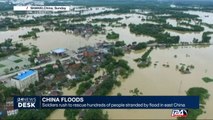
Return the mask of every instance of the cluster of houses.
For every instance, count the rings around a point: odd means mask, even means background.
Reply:
[[[68,57],[70,56],[66,53],[67,51],[67,49],[63,48],[58,48],[53,50],[49,53],[51,54],[39,54],[39,55],[35,57],[34,62],[36,64],[41,64],[51,62],[53,60],[52,57],[56,58],[54,59],[59,58],[63,58]]]
[[[35,56],[34,63],[37,64],[41,64],[46,63],[51,61],[51,58],[47,55],[43,54],[39,54],[36,58]]]
[[[104,55],[110,53],[109,51],[114,45],[114,43],[104,42],[100,43],[96,43],[95,47],[89,46],[82,47],[78,49],[78,50],[74,52],[75,54],[68,59],[61,61],[61,65],[63,66],[64,70],[65,71],[58,74],[53,74],[55,73],[48,74],[44,74],[44,71],[47,69],[46,66],[38,68],[39,69],[33,70],[34,69],[25,70],[19,73],[11,78],[11,85],[17,88],[21,91],[23,91],[27,88],[28,88],[30,84],[35,84],[36,81],[39,81],[40,77],[44,78],[44,81],[40,84],[49,85],[47,84],[57,83],[53,86],[44,94],[44,91],[40,91],[40,95],[49,95],[55,96],[64,94],[59,89],[59,88],[57,84],[59,83],[63,80],[60,78],[65,78],[68,80],[77,80],[81,77],[79,73],[88,73],[94,75],[98,70],[98,68],[104,59]],[[8,116],[11,115],[17,114],[18,110],[14,110],[12,106],[13,104],[11,99],[10,103],[9,100],[4,106],[2,110],[0,108],[0,116],[4,114],[5,112]],[[107,75],[103,75],[98,79],[96,80],[95,84],[91,86],[88,90],[87,89],[83,95],[91,96],[89,95],[91,95],[95,92],[97,87],[103,80],[107,79]],[[46,57],[41,55],[37,58],[37,62],[41,62],[40,63],[48,61],[50,59],[44,58]],[[55,69],[59,69],[59,65],[55,63],[50,65]],[[65,52],[61,49],[57,51],[52,51],[55,52]],[[55,81],[52,80],[57,80]]]
[[[35,84],[36,81],[40,81],[38,80],[42,77],[44,79],[41,85],[51,86],[52,87],[46,91],[38,91],[37,90],[36,95],[44,95],[59,96],[63,94],[57,85],[62,83],[63,78],[65,78],[69,81],[77,80],[81,77],[81,73],[88,73],[93,75],[97,72],[100,65],[103,61],[105,59],[104,56],[106,54],[110,54],[110,50],[113,46],[114,48],[114,43],[106,42],[100,42],[102,43],[97,43],[94,47],[90,46],[81,47],[76,51],[74,51],[74,55],[65,60],[61,61],[61,65],[63,66],[64,70],[65,71],[58,74],[51,73],[49,74],[44,74],[46,69],[47,69],[46,66],[38,68],[39,69],[33,70],[31,69],[23,71],[19,73],[11,78],[12,85],[22,91],[24,91],[24,89],[28,88],[30,84]],[[96,79],[95,80],[95,84],[94,84],[88,89],[87,89],[83,95],[88,96],[92,96],[97,89],[97,88],[101,83],[102,81],[106,80],[109,76],[104,73]],[[0,110],[0,116],[3,116],[3,114],[8,116],[17,114],[18,110],[13,109],[13,105],[12,100],[6,102],[6,104],[2,105],[1,109]],[[42,55],[37,56],[37,62],[43,63],[44,62],[49,61],[49,59]],[[60,49],[52,51],[52,54],[63,54],[64,50]],[[59,65],[55,63],[50,65],[55,69],[59,69]],[[56,84],[52,86],[50,85],[54,83]],[[39,84],[38,87],[40,86]]]
[[[82,37],[89,38],[93,33],[93,27],[90,25],[80,25],[78,26],[74,25],[70,25],[69,29],[68,27],[66,31],[76,35],[81,35]]]
[[[104,58],[103,59],[104,55],[105,54],[109,53],[110,48],[112,47],[113,43],[104,42],[102,43],[97,43],[96,47],[87,46],[79,48],[78,49],[72,57],[71,56],[72,62],[65,62],[63,66],[68,71],[67,76],[66,74],[67,79],[72,80],[77,79],[79,78],[79,74],[80,72],[94,74],[96,73],[97,69],[101,63]],[[83,68],[82,66],[83,63]]]
[[[39,74],[39,78],[45,79],[44,80],[44,82],[40,86],[44,85],[46,89],[48,86],[48,91],[44,92],[40,91],[41,92],[37,94],[54,95],[61,95],[61,91],[55,88],[52,87],[55,87],[50,84],[55,83],[63,84],[64,86],[68,85],[67,82],[75,80],[79,80],[81,77],[82,73],[84,74],[86,73],[94,75],[97,72],[98,68],[103,60],[104,60],[104,55],[109,53],[109,51],[114,45],[114,43],[104,42],[100,43],[98,43],[94,46],[96,47],[88,46],[87,46],[79,48],[78,49],[77,51],[73,51],[74,54],[68,59],[61,61],[61,66],[62,66],[64,70],[63,72],[55,73],[50,73],[46,74],[45,71],[47,69],[46,67],[42,67],[37,69]],[[58,49],[52,51],[52,54],[63,54],[64,50],[60,49]],[[95,91],[95,87],[91,87],[86,93],[86,95],[90,95],[94,92],[91,91]],[[59,66],[55,63],[56,64],[51,64],[52,68],[55,69],[59,69]]]
[[[77,24],[75,25],[69,25],[69,27],[67,27],[66,32],[71,33],[77,35],[79,35],[85,38],[88,38],[92,36],[95,31],[97,31],[103,33],[106,31],[100,27],[95,27],[89,24]]]

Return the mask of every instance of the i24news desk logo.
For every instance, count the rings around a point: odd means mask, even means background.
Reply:
[[[188,115],[188,110],[182,109],[174,109],[176,110],[172,110],[172,112],[171,116],[174,117],[187,117]]]
[[[27,98],[23,98],[19,97],[21,98],[17,98],[17,101],[18,105],[17,103],[18,108],[36,108],[36,100],[37,102],[36,98],[32,97]]]

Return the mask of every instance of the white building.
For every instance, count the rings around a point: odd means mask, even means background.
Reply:
[[[37,81],[39,80],[38,76],[38,72],[35,70],[27,70],[20,73],[17,74],[19,75],[14,76],[11,80],[13,86],[17,88],[21,91],[23,91],[26,87],[27,89],[30,84],[34,84],[36,80]]]
[[[66,77],[67,79],[72,80],[76,79],[76,77],[74,73],[73,75],[67,74]]]

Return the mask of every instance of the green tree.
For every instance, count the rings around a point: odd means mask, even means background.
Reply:
[[[92,81],[88,81],[88,82],[81,83],[79,86],[77,91],[76,92],[77,95],[79,95],[83,94],[86,90],[90,88],[92,84]]]
[[[114,32],[110,32],[112,33],[108,33],[106,37],[108,39],[118,39],[119,38],[119,34]]]
[[[117,93],[117,96],[122,96],[122,94],[121,93]]]
[[[126,45],[124,41],[116,41],[115,44],[116,47],[121,47]]]
[[[111,47],[110,52],[112,52],[113,55],[117,57],[122,56],[124,56],[124,52],[122,48],[112,48]]]
[[[8,74],[9,73],[9,69],[7,68],[5,69],[4,70],[5,74]]]
[[[58,65],[59,69],[59,71],[63,72],[64,70],[60,60],[57,59],[56,61],[56,65]]]
[[[148,45],[144,42],[140,42],[142,43],[138,43],[134,48],[134,50],[138,50],[145,49],[147,46]]]
[[[79,114],[80,110],[81,109],[66,109],[65,108],[64,115],[67,119],[68,120],[76,120],[76,116]]]
[[[5,98],[4,94],[0,92],[0,103],[4,103],[5,102]]]

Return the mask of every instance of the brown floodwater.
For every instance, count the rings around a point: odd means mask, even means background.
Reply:
[[[213,24],[213,13],[211,12],[195,11],[194,11],[188,10],[190,11],[183,11],[186,13],[197,15],[198,15],[201,20],[202,18],[202,21],[206,23]]]
[[[194,38],[197,38],[200,42],[202,39],[203,32],[209,31],[213,31],[213,29],[207,28],[209,27],[204,27],[204,31],[200,32],[181,32],[173,30],[165,30],[165,32],[167,32],[171,34],[173,36],[179,36],[180,38],[180,42],[188,42],[192,43]],[[213,43],[213,34],[210,34],[212,35],[208,35],[211,37],[210,42],[211,43]]]
[[[55,32],[50,31],[46,32],[46,31],[38,33],[37,32],[37,36],[40,36],[36,39],[24,39],[17,37],[20,35],[26,34],[29,30],[30,32],[32,28],[34,28],[36,27],[24,27],[17,30],[11,30],[3,32],[0,32],[0,42],[3,42],[5,39],[12,38],[14,42],[21,42],[25,45],[35,45],[40,49],[40,53],[45,53],[57,48],[67,48],[71,50],[75,50],[80,47],[82,47],[86,45],[89,45],[94,46],[96,42],[107,41],[106,36],[106,35],[99,34],[101,35],[94,35],[87,39],[83,38],[84,37],[74,35],[74,34],[62,32],[58,32],[54,31]],[[149,40],[153,40],[154,38],[147,36],[142,35],[138,36],[131,34],[128,27],[124,28],[118,27],[120,28],[116,28],[109,27],[105,28],[109,31],[112,29],[117,33],[121,34],[118,40],[123,40],[128,44],[129,44],[135,41],[140,42],[145,42]],[[42,25],[36,28],[43,29]],[[117,41],[115,40],[110,40],[113,41]]]
[[[101,15],[89,17],[86,19],[90,21],[93,19],[95,19],[99,18],[97,19],[110,18],[124,18],[118,22],[124,23],[128,24],[127,25],[131,23],[134,24],[150,23],[156,24],[156,23],[148,21],[143,21],[140,19],[145,18],[146,18],[146,16],[141,14],[137,14],[133,13],[134,14],[113,14]]]
[[[115,87],[109,95],[117,95],[117,93],[121,93],[123,95],[133,95],[128,92],[136,87],[145,95],[186,95],[187,90],[192,87],[202,87],[207,89],[211,95],[205,106],[206,113],[199,116],[199,119],[213,119],[213,117],[211,114],[213,111],[213,96],[212,98],[213,92],[212,88],[213,84],[211,83],[206,83],[201,79],[204,77],[213,77],[212,72],[213,74],[213,67],[212,63],[213,59],[213,54],[210,52],[213,50],[213,46],[209,47],[205,47],[199,48],[190,47],[186,48],[185,47],[165,49],[161,49],[153,50],[151,53],[152,62],[154,63],[158,61],[156,68],[153,64],[149,67],[144,69],[138,68],[136,63],[132,60],[139,57],[143,54],[139,53],[135,53],[127,54],[122,58],[128,61],[130,66],[134,68],[134,72],[129,78],[124,80],[120,79],[122,81],[122,85],[119,87]],[[107,110],[110,119],[172,119],[171,114],[171,110]],[[194,65],[195,69],[191,71],[193,73],[184,75],[180,73],[180,72],[176,70],[176,65],[180,65],[181,62],[187,65]],[[171,66],[168,68],[163,67],[162,64],[167,64],[167,63]],[[186,57],[186,54],[190,55],[190,57]],[[177,54],[177,58],[173,57]]]
[[[134,68],[134,72],[129,78],[124,80],[120,79],[122,81],[122,85],[119,87],[115,87],[109,95],[117,95],[117,93],[121,93],[123,95],[131,95],[128,91],[137,88],[145,95],[185,95],[187,90],[192,87],[203,87],[209,90],[209,92],[211,95],[205,106],[206,113],[199,116],[200,119],[207,119],[205,118],[213,119],[213,115],[209,115],[213,112],[213,99],[212,97],[213,93],[212,86],[213,88],[213,83],[206,83],[202,81],[202,77],[209,77],[213,78],[213,63],[212,65],[213,57],[213,46],[208,47],[184,47],[165,49],[157,49],[152,51],[151,56],[154,64],[158,60],[158,64],[155,68],[152,64],[150,67],[143,69],[138,68],[136,63],[132,60],[139,57],[144,53],[144,51],[134,52],[125,55],[123,59],[127,60],[132,68]],[[20,35],[25,34],[34,27],[24,27],[17,30],[11,30],[4,32],[0,31],[0,42],[2,42],[8,38],[12,38],[16,42],[21,42],[26,45],[35,45],[39,48],[41,53],[48,52],[53,49],[62,47],[63,48],[67,48],[71,50],[75,50],[80,47],[87,45],[94,46],[98,42],[106,40],[106,35],[101,35],[93,36],[88,39],[86,39],[80,36],[75,36],[75,35],[62,32],[41,32],[37,34],[40,37],[35,40],[31,39],[23,40],[17,37]],[[109,118],[114,119],[141,119],[139,118],[148,119],[171,119],[171,110],[105,110],[109,113]],[[111,29],[116,32],[120,34],[119,40],[124,40],[128,44],[134,42],[132,41],[142,42],[150,40],[153,40],[153,38],[148,36],[137,36],[130,33],[128,27],[124,28],[119,28],[105,27],[108,31]],[[180,41],[186,41],[191,42],[194,37],[200,39],[201,41],[202,33],[192,32],[181,33],[176,31],[166,30],[173,35],[180,35]],[[131,16],[127,19],[125,18],[120,21],[127,24],[132,23],[137,23],[135,24],[143,23],[139,17],[143,15],[129,14],[126,15],[117,15],[101,16],[104,17],[120,17]],[[174,68],[181,63],[189,65],[193,64],[195,67],[191,74],[184,75],[179,72]],[[64,109],[54,111],[47,119],[64,119]],[[64,95],[75,95],[76,88],[69,90],[63,88]],[[169,63],[170,68],[166,68],[161,65]],[[205,31],[211,31],[212,29],[205,27]],[[190,57],[186,57],[186,53],[190,55]],[[37,27],[43,29],[42,25]],[[175,21],[169,21],[174,24],[175,24]],[[101,74],[101,72],[96,74],[97,76]],[[177,55],[177,58],[174,58],[174,55]]]
[[[37,26],[35,27],[22,27],[18,29],[14,29],[6,31],[0,31],[0,42],[2,42],[6,39],[10,38],[14,40],[12,41],[18,41],[23,40],[17,36],[27,34],[27,32],[31,31],[32,28],[36,28],[43,29],[43,27],[41,26]]]
[[[55,110],[52,114],[51,112],[51,115],[45,119],[49,120],[54,120],[65,119],[63,120],[67,119],[64,117],[64,113],[65,109],[59,109]],[[77,87],[75,87],[71,89],[63,88],[62,89],[63,95],[66,96],[75,96],[76,95],[75,91],[77,90]]]

